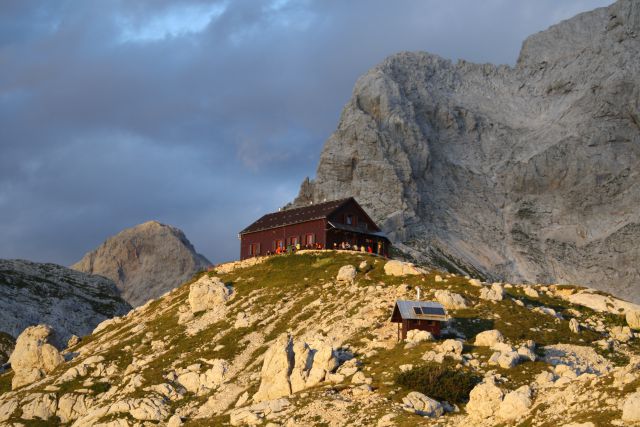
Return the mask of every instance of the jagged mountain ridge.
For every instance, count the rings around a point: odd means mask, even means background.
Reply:
[[[640,420],[640,413],[630,410],[640,393],[633,393],[640,383],[637,334],[619,326],[631,312],[635,327],[640,327],[640,307],[571,286],[531,286],[484,284],[464,277],[402,265],[389,269],[391,262],[368,254],[303,251],[297,254],[250,260],[218,266],[215,272],[202,274],[160,298],[133,310],[124,317],[105,321],[79,343],[65,350],[66,359],[45,376],[9,391],[16,372],[0,373],[0,424],[26,424],[35,417],[72,426],[162,424],[175,425],[256,425],[274,422],[289,426],[329,425],[388,426],[398,425],[482,426],[523,424],[532,426],[557,425],[588,420],[601,425]],[[441,403],[442,397],[421,410],[414,389],[397,383],[400,373],[421,365],[440,366],[484,381],[469,399],[455,402],[459,409]],[[397,341],[396,325],[388,321],[396,299],[413,299],[418,286],[425,300],[437,300],[447,305],[450,318],[442,338],[415,337],[406,343]],[[415,274],[396,277],[399,271]],[[28,351],[21,350],[21,357],[28,358]]]
[[[635,243],[640,237],[640,3],[629,0],[620,0],[608,7],[581,14],[526,39],[515,67],[450,61],[424,52],[404,52],[389,57],[358,80],[335,131],[324,145],[315,179],[303,182],[294,207],[353,195],[401,248],[429,264],[493,279],[535,283],[578,283],[605,290],[638,302],[640,248]]]
[[[156,298],[187,280],[194,274],[212,265],[204,256],[198,253],[182,231],[177,228],[154,221],[150,221],[134,227],[126,229],[108,239],[96,249],[88,253],[78,262],[70,267],[90,274],[98,274],[112,279],[121,292],[123,299],[135,306],[141,305],[150,299]]]
[[[90,334],[94,327],[104,320],[127,313],[132,307],[119,297],[119,293],[112,281],[103,277],[93,276],[54,264],[44,264],[21,260],[0,260],[0,333],[7,333],[15,339],[29,325],[46,324],[56,327],[56,345],[66,345],[67,340],[73,335],[82,336]],[[0,353],[10,353],[7,348],[0,348]],[[1,336],[4,347],[6,340]]]

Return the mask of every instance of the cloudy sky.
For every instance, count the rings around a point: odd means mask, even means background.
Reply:
[[[69,264],[120,230],[151,219],[181,227],[199,251],[215,263],[237,257],[237,232],[265,212],[271,211],[293,199],[304,176],[313,176],[323,143],[332,131],[357,77],[395,51],[424,50],[455,60],[514,64],[524,37],[578,13],[609,4],[611,0],[397,0],[222,1],[196,0],[175,1],[161,0],[1,0],[0,5],[0,258],[18,258]]]

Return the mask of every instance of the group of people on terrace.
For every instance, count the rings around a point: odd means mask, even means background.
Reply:
[[[373,241],[368,241],[367,244],[358,245],[357,243],[352,244],[348,241],[344,241],[340,243],[333,242],[332,250],[339,250],[358,251],[358,252],[383,255],[383,243],[378,241],[376,246]],[[312,244],[301,245],[300,243],[292,244],[286,246],[277,246],[274,252],[268,251],[266,255],[270,256],[271,255],[290,254],[302,250],[321,250],[326,249],[322,243],[317,242]]]

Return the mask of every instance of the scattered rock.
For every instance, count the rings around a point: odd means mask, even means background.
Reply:
[[[625,316],[627,324],[631,329],[638,330],[640,329],[640,310],[627,310]]]
[[[477,346],[483,346],[492,347],[497,344],[504,342],[504,338],[502,334],[499,330],[493,330],[483,331],[476,336],[474,344]]]
[[[207,273],[190,286],[190,290],[188,298],[192,313],[196,313],[216,308],[226,303],[232,297],[232,290],[228,287],[218,277],[210,277]]]
[[[403,409],[410,411],[419,415],[432,418],[436,418],[442,416],[444,412],[443,406],[437,401],[419,392],[410,392],[403,400]]]
[[[447,339],[441,343],[438,347],[438,351],[442,353],[448,354],[461,355],[463,351],[463,343],[460,341],[452,339]]]
[[[633,337],[633,333],[628,326],[621,327],[623,326],[616,326],[611,328],[610,333],[611,338],[612,338],[623,343],[630,341]]]
[[[485,300],[492,301],[502,301],[505,293],[504,289],[502,285],[498,283],[493,283],[490,288],[488,287],[483,287],[480,292],[480,298]]]
[[[447,290],[437,290],[435,293],[435,297],[437,301],[441,304],[447,309],[462,309],[468,307],[466,300],[460,295],[456,293],[453,293]]]
[[[526,415],[529,411],[532,404],[531,397],[531,389],[526,384],[516,390],[508,393],[505,395],[503,400],[500,404],[497,413],[498,417],[504,420],[516,420]]]
[[[477,279],[469,279],[468,282],[471,285],[477,287],[481,287],[483,286],[481,281]]]
[[[532,286],[528,285],[523,288],[525,295],[531,298],[538,298],[539,296],[539,294]]]
[[[569,328],[571,331],[572,332],[577,334],[580,333],[580,325],[576,318],[571,318],[569,322]]]
[[[417,344],[426,341],[433,341],[434,339],[433,335],[430,332],[422,330],[413,329],[408,331],[407,330],[406,343]]]
[[[342,283],[353,284],[357,273],[355,267],[351,265],[345,265],[340,268],[337,275],[336,280]]]
[[[14,376],[12,380],[12,390],[31,383],[43,378],[46,374],[51,372],[58,366],[64,362],[64,358],[54,346],[49,343],[49,339],[52,334],[52,328],[46,325],[37,325],[25,329],[20,335],[16,341],[16,346],[9,360],[14,371]]]
[[[504,395],[501,389],[496,386],[495,381],[491,376],[490,378],[486,378],[484,382],[475,386],[470,392],[469,401],[466,407],[467,413],[473,418],[484,419],[495,415],[503,399]]]
[[[385,274],[392,276],[397,276],[416,275],[427,274],[426,270],[418,267],[411,263],[395,260],[390,260],[385,264],[384,268]]]

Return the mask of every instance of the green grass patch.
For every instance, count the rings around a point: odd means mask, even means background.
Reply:
[[[395,383],[410,391],[417,391],[439,401],[446,401],[452,403],[462,403],[468,400],[470,391],[483,379],[478,375],[465,370],[457,370],[445,364],[429,363],[414,367],[397,375]]]

